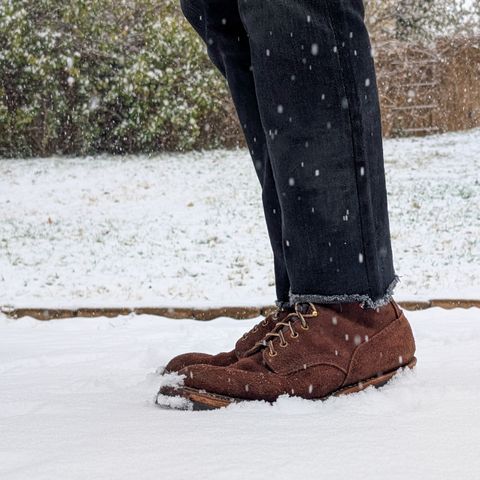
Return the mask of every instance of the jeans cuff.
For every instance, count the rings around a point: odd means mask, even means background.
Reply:
[[[400,280],[398,276],[395,276],[393,280],[387,288],[385,294],[379,298],[373,300],[369,295],[363,294],[350,294],[328,295],[306,294],[300,294],[290,293],[290,302],[292,305],[296,303],[304,303],[309,302],[319,304],[346,303],[362,303],[363,308],[377,308],[387,304],[391,301],[394,289]]]
[[[286,301],[276,300],[275,304],[278,308],[283,309],[291,308],[293,305],[290,301]]]

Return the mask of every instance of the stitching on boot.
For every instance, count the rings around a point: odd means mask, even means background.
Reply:
[[[329,366],[335,368],[340,371],[344,374],[346,375],[347,374],[347,370],[339,365],[338,364],[322,361],[314,361],[316,360],[303,364],[301,368],[298,368],[294,370],[290,371],[283,375],[288,376],[293,375],[299,372],[309,368],[311,367],[322,366]],[[306,368],[303,366],[305,364]]]

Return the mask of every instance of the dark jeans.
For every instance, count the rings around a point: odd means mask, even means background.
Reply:
[[[375,72],[368,33],[365,27],[362,0],[181,0],[183,13],[205,42],[210,58],[227,80],[261,185],[264,210],[274,257],[277,303],[312,301],[317,303],[360,302],[369,307],[380,306],[388,301],[397,280],[393,266],[389,227],[383,158],[381,122]]]

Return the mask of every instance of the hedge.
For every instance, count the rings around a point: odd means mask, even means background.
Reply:
[[[183,17],[177,0],[0,0],[0,157],[46,156],[56,154],[132,153],[229,147],[244,143],[225,82],[207,57],[203,43]],[[398,47],[390,40],[399,2],[383,0],[366,1],[371,32],[376,39],[377,65],[383,114],[382,121],[385,135],[396,135],[394,125],[401,121],[411,129],[422,131],[468,128],[479,125],[477,68],[478,36],[463,37],[459,40],[452,38],[452,49],[437,48],[438,40],[423,45],[405,42]],[[416,97],[420,103],[438,96],[439,111],[428,117],[431,124],[424,125],[424,114],[405,120],[404,110],[388,110],[394,89],[396,107],[411,106],[412,98],[400,89],[398,72],[391,76],[392,65],[402,61],[402,75],[407,78],[418,76],[417,64],[405,64],[404,57],[412,49],[431,50],[430,54],[437,58],[435,88],[431,92],[419,87]],[[455,64],[454,73],[447,72],[446,63]],[[449,101],[450,91],[455,91],[454,101]],[[462,27],[467,24],[459,17],[458,22]],[[386,32],[388,40],[379,41]],[[455,118],[455,123],[443,121]],[[390,16],[386,22],[385,9]]]
[[[225,101],[227,92],[224,80],[213,68],[205,53],[204,45],[182,17],[177,0],[0,0],[0,156],[44,156],[54,154],[88,154],[98,152],[126,153],[199,148],[212,148],[228,144],[224,124],[231,124],[230,103]]]

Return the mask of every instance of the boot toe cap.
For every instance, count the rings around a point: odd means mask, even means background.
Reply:
[[[171,359],[166,366],[164,371],[167,373],[178,372],[188,366],[193,365],[205,363],[209,363],[213,356],[209,354],[201,353],[187,353],[179,355]]]

